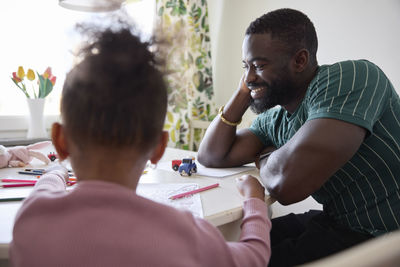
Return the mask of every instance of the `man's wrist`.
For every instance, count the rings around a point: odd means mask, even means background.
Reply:
[[[238,90],[226,105],[223,105],[219,110],[219,116],[224,118],[222,120],[223,122],[225,118],[225,121],[231,122],[233,124],[239,124],[242,118],[242,117],[247,110],[249,106],[251,98],[249,94],[245,93],[244,93],[240,90]]]
[[[237,126],[242,122],[242,118],[240,118],[240,120],[236,122],[232,122],[225,118],[223,114],[224,109],[225,105],[221,106],[218,112],[218,113],[220,117],[221,121],[230,126],[236,127]]]

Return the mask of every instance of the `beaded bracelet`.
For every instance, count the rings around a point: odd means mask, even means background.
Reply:
[[[233,127],[237,126],[241,123],[242,119],[241,119],[237,122],[231,122],[226,119],[223,115],[224,105],[220,107],[218,113],[220,117],[221,121],[228,125]]]

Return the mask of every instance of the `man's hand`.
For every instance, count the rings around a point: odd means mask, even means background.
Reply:
[[[250,97],[250,90],[247,86],[245,82],[245,73],[244,73],[241,78],[239,82],[239,90],[240,90],[245,93],[249,94]]]
[[[264,201],[265,195],[265,189],[258,180],[254,177],[250,175],[243,175],[243,176],[237,179],[237,187],[239,191],[245,198],[245,199],[252,198],[257,198],[263,201]]]

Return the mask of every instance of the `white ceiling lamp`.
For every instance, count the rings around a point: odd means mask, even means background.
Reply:
[[[65,8],[78,11],[93,12],[105,12],[112,11],[120,9],[122,4],[125,0],[59,0],[59,5]]]

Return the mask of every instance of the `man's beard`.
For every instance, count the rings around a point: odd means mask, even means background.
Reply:
[[[287,79],[283,80],[284,79],[278,79],[269,84],[267,83],[261,84],[257,84],[256,88],[257,87],[262,87],[266,88],[267,92],[265,94],[262,98],[255,99],[251,98],[250,103],[250,108],[255,114],[260,114],[277,105],[283,105],[287,104],[295,98],[296,94],[296,89],[294,85],[291,81]]]

